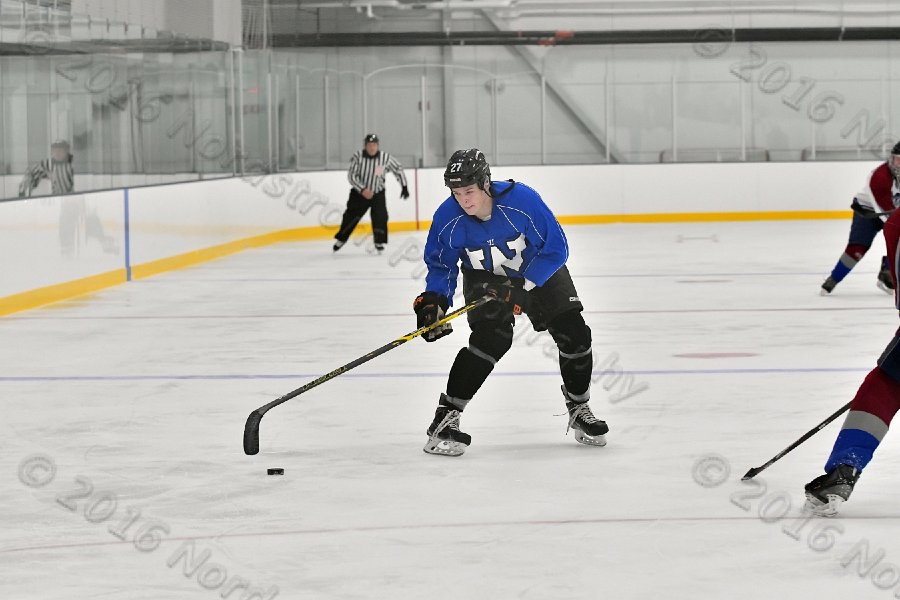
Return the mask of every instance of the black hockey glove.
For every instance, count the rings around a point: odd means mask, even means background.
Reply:
[[[863,218],[869,219],[876,218],[880,215],[869,206],[865,206],[858,202],[858,201],[855,197],[851,204],[851,208],[855,214]]]
[[[509,305],[515,315],[519,315],[523,312],[527,311],[529,298],[527,292],[519,285],[515,285],[508,279],[504,281],[496,283],[491,282],[482,284],[485,293]]]
[[[449,305],[447,298],[434,292],[425,291],[414,300],[413,307],[417,317],[417,328],[421,328],[433,324],[443,317]],[[427,332],[422,335],[426,342],[432,342],[453,332],[450,322],[445,324]]]
[[[401,191],[400,198],[405,200],[409,198],[410,194],[407,186],[403,185]]]

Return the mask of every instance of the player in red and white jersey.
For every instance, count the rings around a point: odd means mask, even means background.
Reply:
[[[855,196],[853,203],[854,213],[847,247],[829,276],[821,286],[821,295],[829,295],[838,283],[848,274],[867,252],[876,236],[893,210],[900,205],[900,141],[893,148],[887,161],[876,168],[869,174],[864,189]],[[890,276],[886,255],[882,260],[876,283],[878,287],[887,293],[893,294],[894,286]]]
[[[844,501],[848,500],[861,474],[870,462],[887,433],[894,417],[900,409],[900,328],[877,360],[877,366],[870,371],[859,387],[850,405],[848,413],[824,467],[825,474],[817,476],[804,487],[807,499],[804,509],[820,516],[835,516]],[[878,203],[879,210],[874,210],[872,202],[864,206],[865,198],[858,198],[859,202],[854,202],[854,214],[882,225],[888,254],[888,275],[896,284],[900,259],[900,212]],[[900,165],[896,154],[900,147],[900,143],[894,149],[891,161],[875,170],[871,179],[885,186],[884,176],[877,173],[887,167],[894,172]],[[900,311],[900,296],[894,294],[895,305]],[[888,216],[881,215],[886,207],[893,212]],[[897,193],[897,183],[891,183],[895,198]],[[884,222],[876,217],[887,217]]]

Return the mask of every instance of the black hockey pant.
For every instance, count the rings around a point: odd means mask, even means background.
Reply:
[[[334,238],[342,242],[346,242],[361,219],[370,208],[374,240],[374,244],[386,244],[388,240],[387,224],[389,223],[384,190],[375,194],[371,200],[366,200],[356,189],[351,189],[346,208],[343,214],[341,225]]]

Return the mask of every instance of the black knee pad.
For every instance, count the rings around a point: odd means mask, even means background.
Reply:
[[[497,361],[510,349],[512,342],[512,324],[504,321],[479,321],[471,326],[470,344],[468,348],[462,348],[458,353],[449,374],[447,388],[447,395],[462,402],[462,407],[474,396],[494,367]]]
[[[458,353],[448,375],[447,390],[447,396],[455,400],[450,401],[461,409],[471,400],[493,369],[496,362],[485,355],[473,353],[469,348],[461,348]]]
[[[592,338],[590,329],[585,322],[580,311],[568,311],[559,315],[550,322],[548,328],[549,332],[562,353],[572,355],[581,353],[591,348]]]
[[[511,347],[513,339],[513,324],[507,321],[490,321],[480,321],[471,325],[472,330],[469,340],[469,350],[477,356],[482,353],[488,356],[496,363]]]

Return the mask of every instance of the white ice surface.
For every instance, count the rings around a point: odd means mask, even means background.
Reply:
[[[819,473],[839,427],[840,419],[761,475],[766,492],[737,481],[749,467],[761,464],[850,399],[899,324],[891,298],[874,287],[882,240],[830,298],[818,296],[819,285],[845,247],[848,221],[569,226],[571,269],[593,331],[595,359],[625,369],[629,375],[599,377],[593,388],[592,409],[611,426],[606,448],[582,447],[567,435],[557,365],[521,318],[518,339],[464,414],[462,424],[474,443],[461,459],[425,455],[421,447],[449,366],[469,333],[463,319],[454,321],[455,333],[435,344],[412,341],[273,410],[262,421],[261,454],[248,458],[240,448],[244,420],[251,410],[415,328],[410,302],[422,288],[416,256],[425,232],[395,236],[382,257],[352,243],[332,257],[329,241],[277,245],[111,289],[91,297],[0,319],[3,452],[0,463],[0,597],[22,599],[213,599],[227,593],[221,579],[241,578],[284,599],[835,598],[891,598],[900,574],[900,489],[896,443],[890,433],[838,519],[824,522],[840,529],[832,541],[816,532],[824,521],[797,521],[804,483]],[[866,578],[842,564],[856,543],[886,554]],[[725,481],[712,465],[697,475],[694,464],[712,454],[731,465]],[[149,533],[135,548],[134,537],[152,522],[166,527],[156,550]],[[25,459],[44,454],[56,467],[52,481],[36,486],[47,473]],[[140,512],[121,540],[109,532],[127,521]],[[266,467],[284,467],[284,477],[266,476]],[[637,393],[621,400],[626,380]],[[91,484],[88,497],[66,499]],[[799,527],[799,541],[782,530]],[[238,588],[227,599],[246,597]]]

